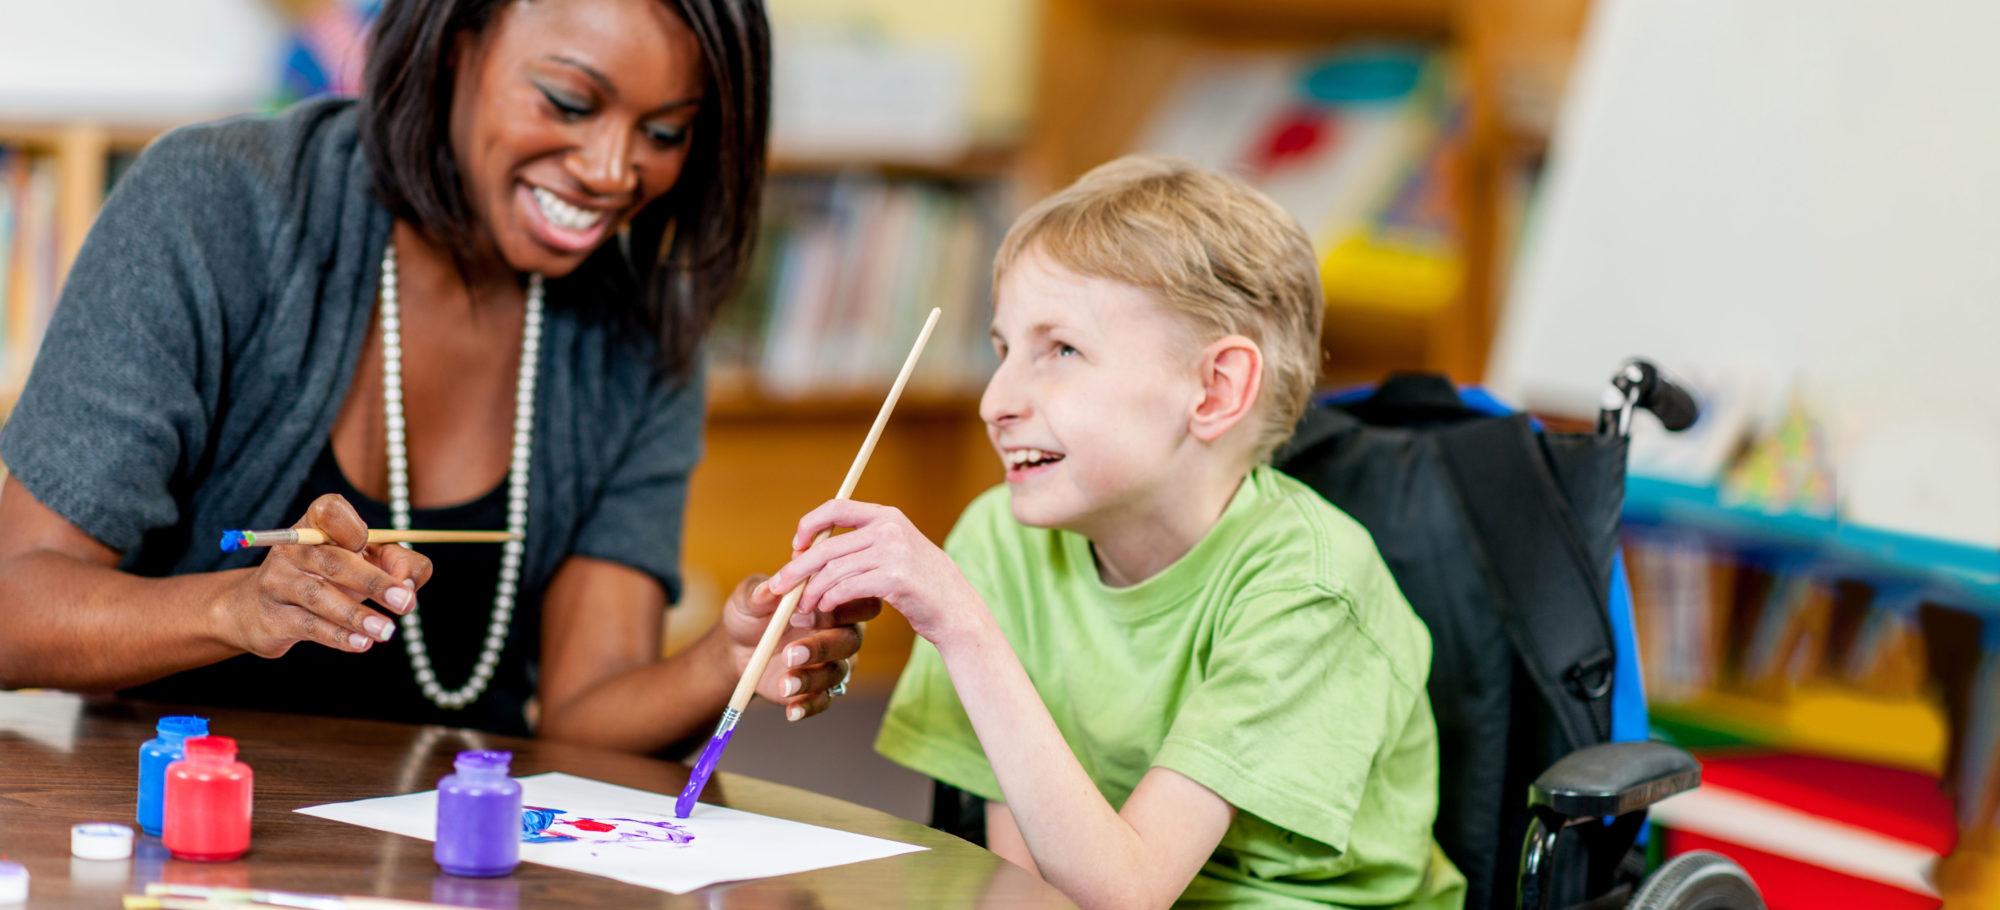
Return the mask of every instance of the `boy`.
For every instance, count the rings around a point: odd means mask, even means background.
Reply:
[[[1297,223],[1254,189],[1172,160],[1128,157],[1099,168],[1021,216],[996,255],[993,336],[1000,363],[981,400],[981,413],[1006,470],[1006,484],[977,498],[939,551],[893,508],[831,501],[801,519],[795,551],[826,527],[852,528],[799,554],[765,584],[775,595],[808,578],[799,613],[875,596],[905,615],[920,636],[876,744],[888,758],[986,799],[989,846],[1088,907],[1164,906],[1177,901],[1289,906],[1463,903],[1463,881],[1430,837],[1437,803],[1436,733],[1425,689],[1431,646],[1363,528],[1266,462],[1298,420],[1316,377],[1322,302],[1311,246]]]

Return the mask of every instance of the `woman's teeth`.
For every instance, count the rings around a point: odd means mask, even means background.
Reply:
[[[604,211],[578,207],[567,203],[546,189],[534,187],[532,193],[544,217],[557,226],[571,230],[587,230],[598,224],[605,215]]]
[[[1029,448],[1023,449],[1010,450],[1005,453],[1006,464],[1011,468],[1021,468],[1044,462],[1052,462],[1061,458],[1061,454]]]

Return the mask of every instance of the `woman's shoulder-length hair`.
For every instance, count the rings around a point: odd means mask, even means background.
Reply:
[[[679,373],[693,366],[699,344],[716,312],[736,289],[754,246],[764,178],[770,90],[770,32],[762,0],[659,0],[673,8],[693,30],[703,54],[705,94],[691,131],[695,141],[674,187],[631,220],[627,237],[609,240],[561,284],[581,285],[565,296],[592,305],[616,305],[638,297],[640,308],[620,307],[659,337],[658,366]],[[376,193],[392,214],[445,243],[462,264],[475,258],[478,231],[450,142],[449,127],[454,84],[452,47],[458,35],[483,29],[508,0],[388,0],[384,5],[371,35],[361,108],[361,137],[374,172]]]

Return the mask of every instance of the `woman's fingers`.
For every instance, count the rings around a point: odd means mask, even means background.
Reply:
[[[353,508],[344,498],[336,494],[325,494],[315,499],[309,507],[302,524],[316,528],[325,533],[331,543],[351,552],[360,552],[367,544],[367,527]]]
[[[349,633],[356,633],[378,642],[388,640],[394,634],[395,624],[349,595],[344,584],[307,570],[297,568],[277,578],[280,585],[276,600],[302,609],[343,628]]]
[[[795,670],[788,674],[783,682],[784,694],[788,699],[801,695],[814,695],[830,689],[846,679],[851,664],[847,661],[842,660]]]
[[[291,641],[311,641],[339,651],[358,653],[366,651],[375,643],[361,634],[354,632],[304,609],[295,606],[289,611],[291,627],[287,636]],[[288,644],[279,654],[290,648]]]
[[[434,569],[428,557],[414,550],[395,544],[370,545],[364,552],[364,556],[395,579],[412,581],[415,588],[422,588],[429,580]]]
[[[797,699],[787,705],[786,712],[787,720],[793,722],[815,715],[824,711],[830,706],[831,696],[823,692],[818,694]]]
[[[414,592],[400,583],[401,579],[389,573],[360,553],[329,546],[295,547],[302,552],[297,554],[302,568],[348,590],[365,593],[366,597],[400,613],[406,613],[414,603]]]

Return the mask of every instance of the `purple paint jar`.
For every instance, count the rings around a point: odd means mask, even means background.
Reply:
[[[455,760],[455,773],[439,780],[434,859],[447,874],[468,877],[494,877],[509,874],[518,865],[522,809],[522,788],[508,775],[511,753],[503,751],[462,751]]]

